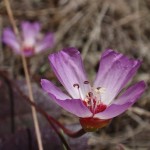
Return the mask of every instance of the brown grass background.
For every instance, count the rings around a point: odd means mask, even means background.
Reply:
[[[100,55],[105,49],[110,48],[123,53],[129,56],[143,60],[142,65],[132,82],[143,80],[148,84],[148,89],[139,101],[123,115],[114,119],[110,126],[98,132],[90,134],[87,144],[89,145],[89,149],[99,150],[108,149],[120,149],[123,147],[127,150],[150,150],[150,118],[150,92],[149,88],[150,82],[150,0],[11,0],[12,9],[14,14],[16,23],[19,27],[20,22],[25,20],[32,21],[38,21],[41,23],[43,32],[52,31],[55,35],[55,46],[42,54],[33,57],[30,62],[32,79],[35,82],[39,85],[40,78],[43,77],[52,80],[60,86],[50,68],[47,57],[51,53],[66,47],[75,47],[79,49],[82,54],[87,73],[91,81],[94,79],[98,67]],[[14,55],[9,48],[0,42],[0,68],[9,72],[12,78],[18,80],[24,78],[21,62],[19,57]],[[11,26],[7,14],[3,1],[0,1],[0,33],[2,33],[4,27]],[[63,123],[68,124],[78,123],[78,120],[62,110],[62,114],[59,116],[59,120]]]

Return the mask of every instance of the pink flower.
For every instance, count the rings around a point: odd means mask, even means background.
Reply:
[[[44,36],[40,33],[40,28],[41,30],[40,24],[37,22],[32,23],[28,22],[22,22],[21,27],[21,32],[19,36],[17,37],[14,32],[13,32],[11,28],[6,28],[4,29],[2,39],[4,43],[11,47],[13,51],[17,54],[21,54],[22,53],[27,57],[28,57],[41,52],[47,49],[52,47],[54,43],[54,36],[52,33],[48,33],[48,34]]]
[[[113,118],[121,114],[134,104],[138,100],[145,90],[146,86],[143,80],[135,84],[130,87],[124,92],[119,97],[118,95],[129,81],[136,73],[141,64],[140,60],[130,59],[122,54],[109,49],[105,51],[102,55],[98,72],[95,80],[93,84],[91,85],[86,75],[80,53],[77,49],[73,48],[69,48],[61,51],[57,53],[49,55],[49,60],[52,68],[57,77],[61,83],[65,88],[69,95],[64,93],[57,87],[51,82],[45,79],[42,79],[41,82],[42,87],[50,96],[55,102],[66,110],[72,113],[80,118],[80,122],[84,129],[88,131],[104,126],[101,124],[106,124]]]

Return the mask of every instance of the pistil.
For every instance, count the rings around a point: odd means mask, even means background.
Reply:
[[[74,85],[73,83],[73,87],[74,87],[78,90],[79,98],[83,101],[84,105],[88,107],[89,109],[93,114],[94,117],[94,114],[104,111],[107,107],[105,104],[103,104],[101,100],[102,96],[102,95],[105,91],[105,89],[101,87],[99,87],[95,88],[90,86],[89,81],[84,81],[85,86],[89,86],[87,87],[89,88],[85,87],[90,90],[89,91],[84,97],[84,95],[81,90],[79,84],[75,83]]]

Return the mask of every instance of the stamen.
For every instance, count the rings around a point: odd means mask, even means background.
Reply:
[[[103,87],[98,87],[95,89],[99,90]]]
[[[101,87],[97,87],[95,90],[95,92],[99,94],[101,90]]]
[[[104,104],[103,103],[101,100],[102,97],[101,97],[104,92],[105,92],[105,88],[101,87],[97,87],[97,88],[92,87],[90,92],[88,92],[84,100],[84,104],[90,109],[93,114],[104,111],[105,110],[107,106]],[[88,84],[90,82],[85,81],[84,84]]]
[[[92,91],[91,93],[90,91],[88,94],[89,97],[92,97],[93,95]]]
[[[99,87],[95,89],[95,91],[97,94],[101,94],[105,93],[105,88]]]
[[[82,99],[81,93],[79,88],[80,88],[79,84],[75,83],[77,84],[73,84],[73,87],[77,88],[80,100],[81,99]]]
[[[79,84],[75,83],[77,84],[73,84],[73,87],[77,87],[79,90]]]
[[[84,81],[84,84],[89,84],[89,81]]]
[[[88,107],[92,105],[89,104],[89,98],[85,98],[84,102],[83,100],[84,104]]]
[[[105,88],[101,88],[100,91],[101,94],[105,93],[106,89]]]

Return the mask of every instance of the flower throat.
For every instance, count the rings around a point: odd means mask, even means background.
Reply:
[[[89,81],[84,81],[84,83],[85,85],[90,87],[89,89],[91,90],[85,94],[87,95],[83,96],[85,97],[81,96],[81,92],[79,84],[74,84],[73,86],[78,89],[78,91],[79,95],[83,102],[85,106],[89,108],[89,109],[93,114],[93,115],[100,112],[104,111],[107,107],[106,105],[102,103],[101,98],[101,94],[105,92],[105,89],[101,87],[94,88],[90,86]]]

